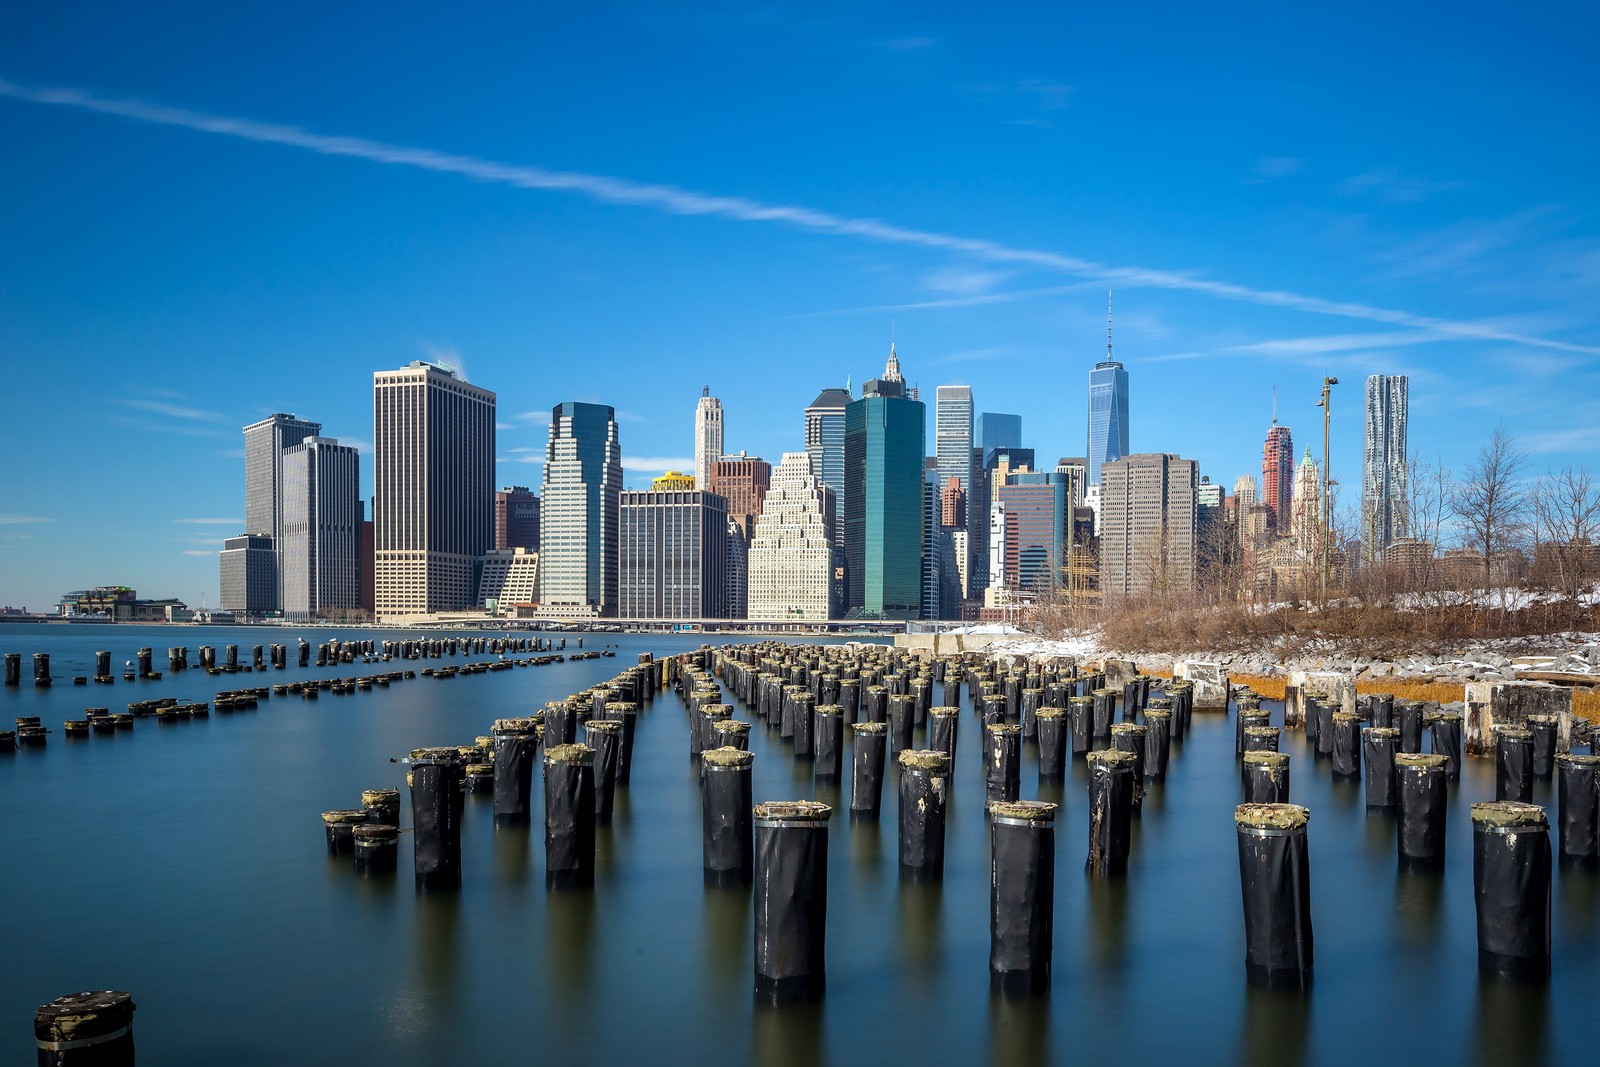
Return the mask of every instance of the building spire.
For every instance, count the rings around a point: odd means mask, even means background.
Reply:
[[[1113,294],[1112,290],[1108,289],[1107,328],[1107,349],[1106,362],[1113,362],[1112,327],[1112,304]]]
[[[883,376],[883,380],[887,382],[904,383],[893,339],[891,340],[891,349]]]

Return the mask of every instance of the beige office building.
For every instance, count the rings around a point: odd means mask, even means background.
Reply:
[[[747,563],[749,576],[747,614],[752,620],[823,621],[829,619],[832,584],[832,540],[823,493],[807,453],[785,453],[765,493],[753,533]]]
[[[1166,454],[1134,454],[1103,465],[1101,512],[1102,591],[1109,597],[1116,596],[1186,594],[1192,589],[1195,571],[1197,462]]]
[[[416,360],[402,369],[374,373],[375,573],[375,608],[378,619],[395,621],[470,609],[478,596],[477,577],[481,559],[494,543],[495,393],[470,384],[449,368]]]

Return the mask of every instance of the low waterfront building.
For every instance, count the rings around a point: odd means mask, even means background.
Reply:
[[[273,537],[262,534],[248,534],[226,539],[219,558],[221,607],[235,615],[264,616],[274,614],[277,609],[277,558]]]
[[[539,554],[522,547],[490,550],[484,557],[478,595],[478,605],[492,615],[513,616],[518,609],[535,606],[538,595],[538,574]]]

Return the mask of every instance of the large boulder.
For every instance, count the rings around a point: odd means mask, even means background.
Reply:
[[[1356,680],[1354,674],[1326,671],[1291,670],[1287,676],[1285,688],[1285,728],[1297,728],[1303,726],[1306,716],[1306,696],[1333,704],[1335,712],[1356,713]]]
[[[1194,697],[1193,706],[1197,709],[1226,710],[1231,694],[1231,683],[1224,667],[1215,662],[1193,661],[1179,661],[1174,664],[1174,678],[1189,681],[1193,687]]]

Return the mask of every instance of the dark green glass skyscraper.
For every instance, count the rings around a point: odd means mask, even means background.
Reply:
[[[844,501],[848,599],[847,613],[850,617],[913,619],[920,617],[923,537],[923,471],[926,440],[924,404],[909,397],[893,346],[883,378],[865,383],[862,396],[848,404],[845,417],[845,484]]]

